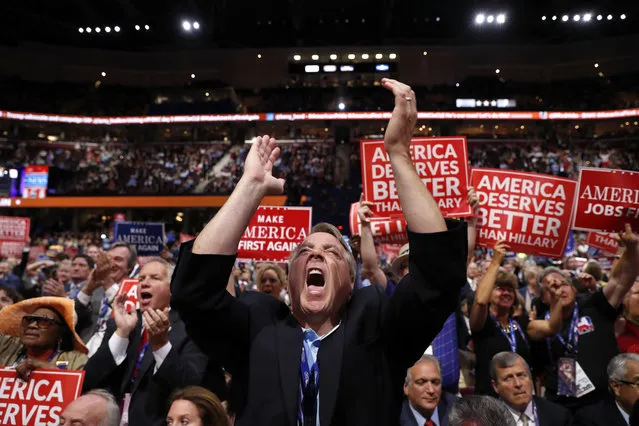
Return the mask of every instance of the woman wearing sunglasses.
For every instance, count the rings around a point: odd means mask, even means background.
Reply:
[[[71,299],[56,297],[40,297],[23,301],[7,307],[0,311],[0,367],[7,367],[14,368],[23,379],[28,379],[31,371],[37,369],[56,369],[79,370],[83,369],[87,361],[87,349],[80,338],[74,330],[74,320],[75,316],[74,303]]]

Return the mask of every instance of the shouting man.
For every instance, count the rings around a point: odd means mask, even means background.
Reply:
[[[403,397],[402,388],[406,370],[418,360],[457,305],[461,286],[465,283],[467,231],[464,222],[444,221],[437,204],[416,173],[409,149],[417,114],[414,92],[407,85],[385,78],[381,84],[395,96],[395,107],[385,135],[384,144],[389,157],[401,207],[407,222],[410,245],[409,271],[389,298],[378,285],[354,291],[355,261],[340,233],[334,226],[324,223],[316,225],[304,241],[291,253],[288,285],[292,309],[274,298],[258,293],[249,298],[233,298],[225,289],[233,266],[239,241],[264,196],[283,193],[284,180],[273,177],[272,169],[279,153],[275,141],[266,136],[257,138],[246,159],[243,175],[227,202],[193,242],[183,245],[172,285],[172,305],[181,315],[193,340],[205,351],[223,350],[223,365],[247,390],[247,400],[239,407],[237,425],[392,425],[398,423]]]

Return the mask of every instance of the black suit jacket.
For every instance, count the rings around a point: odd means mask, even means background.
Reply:
[[[533,398],[537,408],[537,413],[539,420],[540,426],[569,426],[571,423],[571,413],[567,408],[549,401],[545,399],[534,396]]]
[[[187,335],[184,325],[176,311],[170,311],[171,328],[169,332],[169,341],[173,346],[157,372],[153,374],[155,367],[155,360],[151,348],[145,352],[135,383],[130,384],[136,364],[141,338],[142,319],[139,313],[139,319],[135,329],[131,334],[127,350],[127,357],[120,367],[116,365],[108,345],[109,340],[115,331],[115,323],[113,319],[108,320],[105,336],[99,349],[89,360],[85,368],[84,390],[103,388],[111,391],[119,402],[127,392],[131,392],[132,396],[129,411],[129,425],[166,425],[165,419],[168,409],[168,398],[173,390],[192,385],[201,385],[207,387],[224,399],[225,395],[225,382],[219,362],[203,354]]]
[[[437,408],[439,421],[439,426],[448,426],[448,418],[450,410],[457,398],[455,395],[443,391]],[[402,410],[400,418],[400,426],[424,426],[418,424],[414,415],[409,406],[408,400],[404,400],[402,407]]]
[[[465,223],[449,220],[449,230],[441,233],[423,234],[408,233],[411,250],[409,261],[410,274],[401,281],[392,296],[387,297],[379,286],[372,286],[353,292],[350,300],[342,309],[340,326],[321,342],[318,355],[319,369],[320,419],[321,425],[398,425],[403,397],[402,387],[406,371],[423,353],[457,305],[460,289],[465,282],[467,233]],[[300,361],[303,337],[301,327],[286,305],[267,295],[258,292],[250,297],[235,298],[226,292],[226,285],[236,256],[193,254],[191,242],[182,245],[172,284],[172,306],[179,311],[190,336],[206,353],[223,347],[223,365],[248,393],[245,405],[238,408],[237,426],[260,425],[295,426],[297,418],[300,376]]]
[[[598,403],[585,407],[577,411],[574,417],[573,424],[575,426],[628,426],[619,410],[614,399],[610,398],[606,398]]]

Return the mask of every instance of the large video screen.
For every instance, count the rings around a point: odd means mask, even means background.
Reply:
[[[46,198],[49,175],[49,170],[48,166],[5,167],[0,164],[0,197],[19,198]]]

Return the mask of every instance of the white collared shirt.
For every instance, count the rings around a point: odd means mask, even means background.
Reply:
[[[115,363],[119,367],[127,357],[127,350],[129,343],[129,338],[122,338],[115,331],[107,343]],[[168,355],[172,347],[172,346],[169,340],[164,346],[153,352],[155,363],[153,374],[157,372]],[[141,333],[143,333],[143,329],[141,329]]]
[[[523,414],[528,418],[528,426],[535,426],[535,416],[533,406],[533,400],[531,399],[525,410]],[[509,406],[508,407],[516,422],[517,426],[523,426],[523,422],[521,419],[522,413],[516,410]]]
[[[615,401],[617,407],[623,417],[626,424],[629,425],[630,425],[630,417],[628,413],[621,407],[617,401]]]
[[[418,426],[422,426],[426,424],[427,419],[421,415],[418,411],[413,408],[410,402],[408,403],[409,407],[415,418]],[[436,426],[440,426],[440,423],[438,413],[438,407],[436,407],[432,414],[430,418]]]

